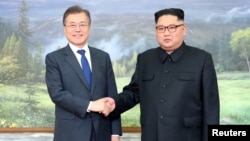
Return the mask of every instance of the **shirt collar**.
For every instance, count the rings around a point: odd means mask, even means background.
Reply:
[[[87,42],[83,47],[80,48],[70,43],[69,44],[70,47],[74,53],[78,53],[76,52],[81,49],[85,50],[85,53],[89,53],[89,49],[88,44]]]
[[[165,61],[170,59],[170,61],[175,62],[177,62],[181,57],[184,53],[185,49],[185,45],[186,46],[184,42],[183,41],[182,45],[170,54],[167,54],[166,51],[165,51],[162,49],[161,48],[160,54],[160,58],[162,61],[163,64]]]

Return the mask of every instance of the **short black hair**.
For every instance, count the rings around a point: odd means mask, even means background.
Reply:
[[[164,15],[170,15],[177,16],[178,20],[183,20],[184,22],[184,11],[182,9],[178,8],[166,8],[168,9],[163,9],[158,11],[154,14],[155,16],[155,23],[157,23],[159,18],[160,17]]]
[[[91,24],[91,18],[90,13],[87,9],[83,9],[83,8],[77,5],[74,5],[70,7],[64,12],[63,19],[63,24],[65,27],[65,21],[68,15],[73,14],[81,13],[85,13],[89,19],[89,24]]]

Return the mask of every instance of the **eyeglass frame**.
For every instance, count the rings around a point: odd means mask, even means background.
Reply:
[[[155,27],[156,28],[156,30],[158,33],[164,33],[166,31],[166,29],[168,29],[168,32],[173,33],[177,30],[178,27],[186,25],[183,23],[183,24],[179,24],[179,25],[169,25],[169,26],[163,26],[163,25],[160,25]],[[162,32],[159,32],[159,29],[158,28],[161,27],[165,29]],[[170,31],[170,30],[173,30],[173,31]],[[170,27],[172,27],[170,28]],[[171,28],[172,28],[172,29]]]
[[[79,29],[84,29],[89,26],[89,24],[83,23],[78,23],[80,24],[74,23],[68,23],[70,24],[65,24],[65,26],[71,29],[77,29],[75,28],[79,27]]]

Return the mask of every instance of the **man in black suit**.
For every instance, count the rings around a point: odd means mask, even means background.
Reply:
[[[96,48],[89,46],[87,41],[89,36],[91,24],[91,19],[89,11],[78,6],[72,6],[67,9],[64,14],[63,17],[64,32],[69,42],[65,47],[52,52],[46,55],[46,82],[48,91],[51,99],[55,104],[55,118],[54,141],[119,141],[121,133],[121,120],[119,116],[116,118],[112,118],[108,116],[115,106],[111,99],[107,98],[117,95],[117,89],[115,79],[109,54]],[[81,49],[84,50],[90,69],[90,85],[81,70],[86,67],[81,64],[81,56],[77,51]]]
[[[220,106],[216,72],[214,66],[211,54],[205,51],[185,44],[184,39],[187,30],[187,26],[184,22],[184,10],[177,8],[161,9],[155,13],[155,23],[156,25],[155,32],[159,47],[150,49],[138,55],[136,67],[130,83],[124,87],[122,92],[115,98],[116,102],[116,108],[113,113],[119,114],[140,103],[141,141],[207,141],[208,137],[208,125],[213,124],[219,124]]]

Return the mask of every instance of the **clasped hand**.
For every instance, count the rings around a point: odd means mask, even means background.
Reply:
[[[93,112],[98,112],[104,115],[104,116],[108,116],[115,108],[115,102],[113,98],[107,97],[103,97],[105,98],[101,98],[97,100],[93,101],[92,102],[90,106],[89,110]]]

